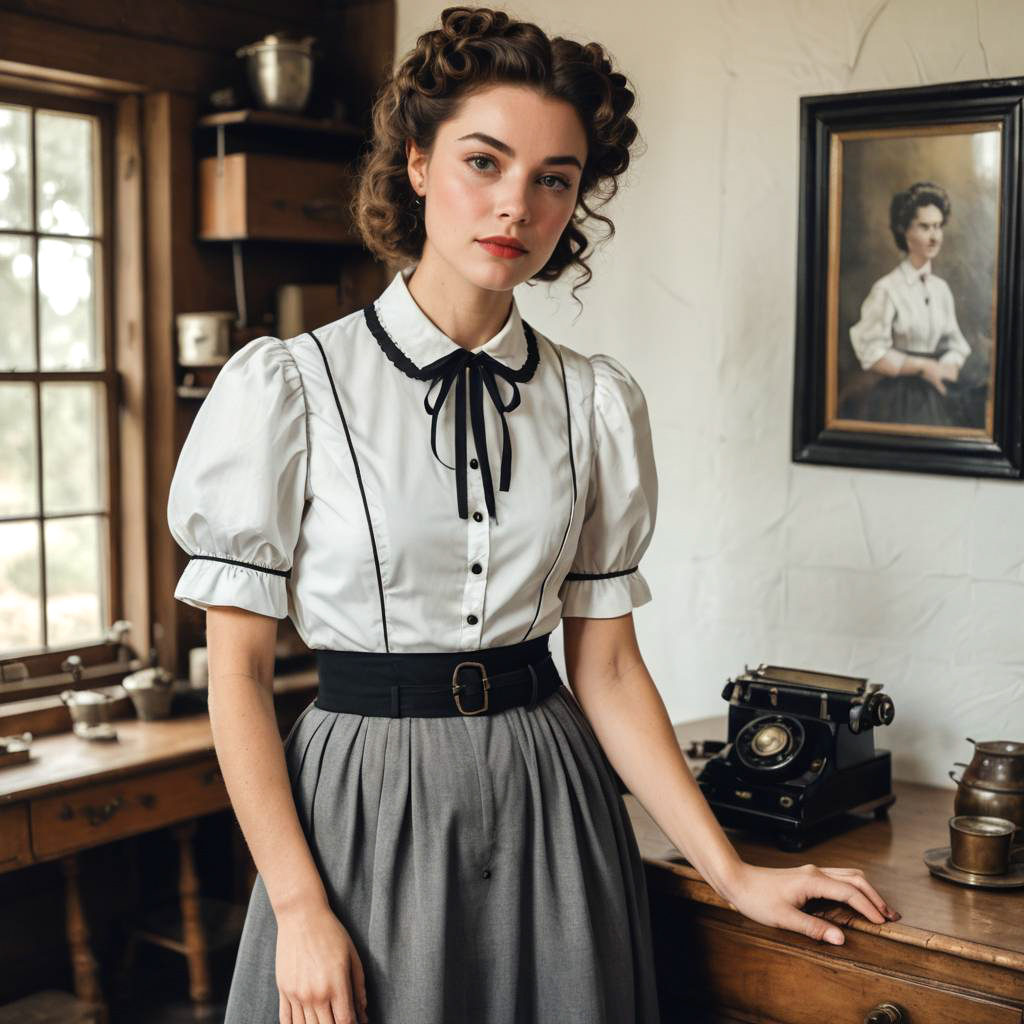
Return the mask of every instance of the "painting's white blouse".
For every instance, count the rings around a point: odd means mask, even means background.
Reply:
[[[861,319],[850,328],[850,340],[862,368],[867,370],[888,352],[897,370],[906,361],[906,353],[934,354],[942,341],[947,346],[939,361],[961,367],[972,351],[961,330],[956,315],[954,298],[947,282],[933,273],[931,261],[916,270],[908,258],[874,283],[861,307]]]
[[[223,365],[185,440],[170,487],[166,518],[175,541],[191,556],[173,595],[192,606],[228,605],[279,618],[290,616],[309,648],[381,652],[456,651],[514,644],[552,631],[563,616],[615,617],[651,600],[650,589],[637,567],[654,531],[658,488],[647,407],[639,384],[617,360],[601,353],[588,358],[545,337],[522,320],[515,300],[501,331],[475,350],[464,349],[442,332],[417,305],[405,283],[414,268],[406,267],[368,307],[292,339],[263,336],[246,344]]]

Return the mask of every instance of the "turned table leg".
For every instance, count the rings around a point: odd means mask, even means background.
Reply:
[[[183,929],[182,933],[189,973],[190,995],[197,1009],[210,1002],[211,996],[211,986],[206,935],[201,913],[199,880],[194,857],[193,842],[197,829],[197,823],[194,819],[173,827],[173,831],[179,846],[179,891]]]
[[[82,902],[79,881],[78,860],[74,854],[60,859],[65,884],[66,906],[66,930],[77,998],[93,1007],[95,1024],[107,1024],[109,1011],[101,991],[98,977],[97,962],[90,945],[88,925]]]

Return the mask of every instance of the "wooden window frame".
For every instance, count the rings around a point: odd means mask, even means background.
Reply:
[[[55,81],[0,74],[0,103],[95,116],[99,133],[100,175],[98,192],[101,206],[92,238],[99,238],[100,256],[93,265],[104,305],[97,318],[103,332],[104,369],[96,371],[24,371],[0,374],[0,381],[85,380],[105,382],[107,480],[106,517],[108,636],[95,642],[53,646],[20,652],[0,652],[0,735],[5,704],[56,694],[66,688],[89,688],[119,682],[127,672],[138,666],[140,653],[147,661],[151,649],[148,564],[144,402],[145,372],[141,326],[143,322],[141,114],[140,97]],[[122,636],[110,626],[124,619],[131,623],[129,633]],[[64,665],[70,656],[78,656],[74,671]],[[45,237],[36,226],[33,212],[32,236]]]

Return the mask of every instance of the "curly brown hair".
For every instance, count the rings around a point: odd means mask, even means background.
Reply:
[[[638,127],[629,114],[636,98],[624,75],[613,69],[604,48],[596,42],[582,44],[562,37],[550,38],[535,24],[512,19],[504,12],[482,7],[455,6],[442,10],[440,27],[421,34],[376,95],[372,113],[372,137],[368,148],[360,157],[351,209],[353,222],[367,248],[378,258],[395,264],[420,258],[426,235],[421,209],[412,205],[415,198],[407,173],[406,139],[412,139],[422,151],[430,152],[441,124],[457,113],[461,104],[471,93],[498,84],[528,85],[546,97],[565,100],[576,109],[587,135],[587,156],[581,173],[576,208],[546,264],[530,280],[554,281],[575,264],[582,270],[572,294],[593,276],[585,257],[590,241],[580,228],[591,218],[608,226],[603,242],[615,235],[613,221],[593,209],[611,200],[630,161],[630,149],[638,135]]]

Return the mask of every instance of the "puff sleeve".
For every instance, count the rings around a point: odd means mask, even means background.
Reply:
[[[174,540],[191,556],[174,592],[174,598],[201,609],[214,605],[231,605],[276,618],[288,616],[287,586],[306,496],[307,462],[307,432],[305,399],[300,372],[285,341],[265,335],[246,344],[223,364],[187,435],[172,478],[167,507],[167,522]]]
[[[850,340],[862,369],[868,370],[893,347],[893,326],[897,311],[896,306],[883,278],[875,282],[861,306],[861,319],[849,328]],[[897,350],[892,352],[892,357],[900,366],[905,360],[905,354]]]
[[[593,462],[582,528],[572,566],[561,587],[562,617],[616,617],[652,600],[650,589],[638,566],[650,542],[656,521],[658,485],[647,405],[641,387],[621,363],[608,355],[598,354],[589,358],[594,373],[593,436]]]

